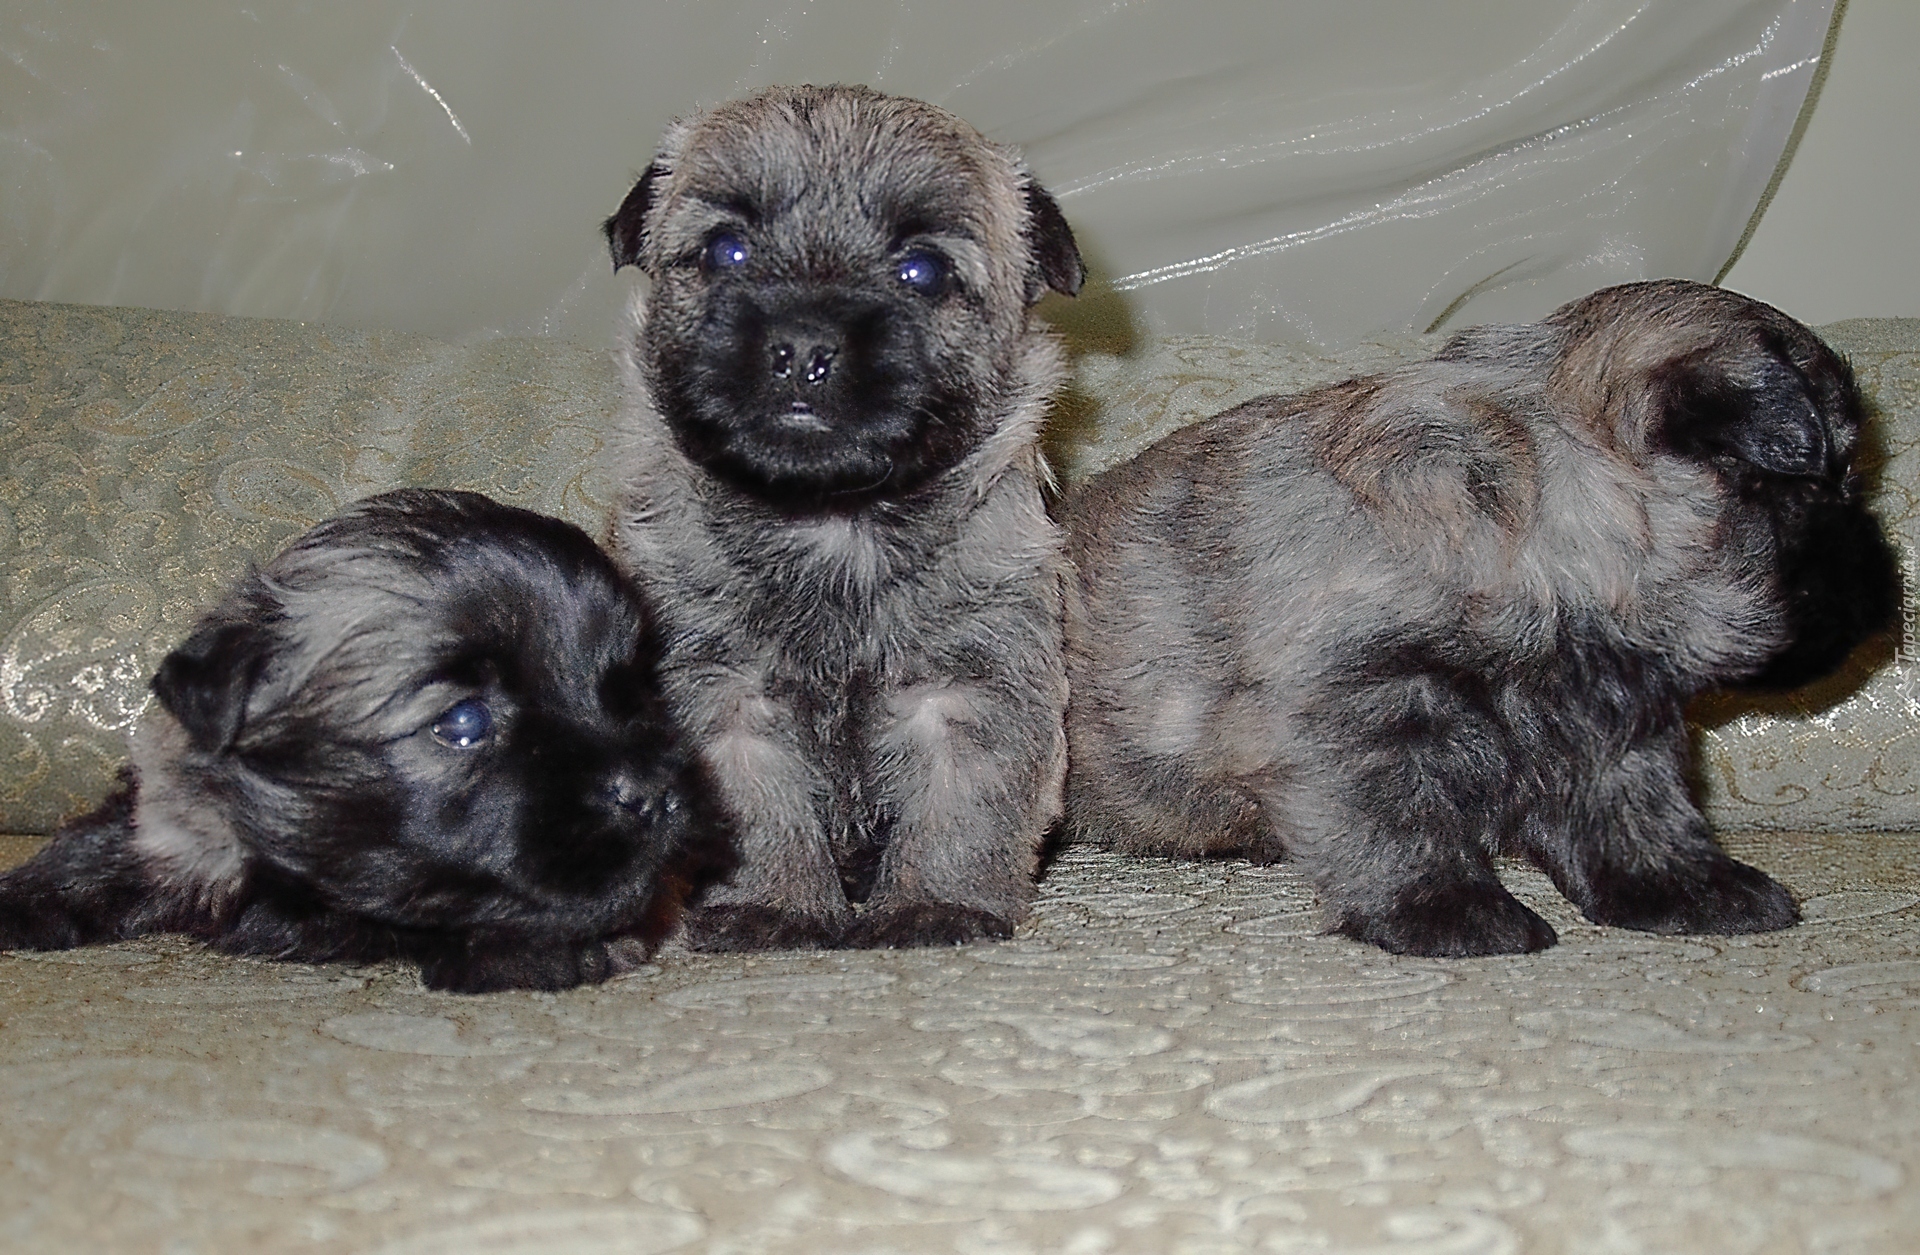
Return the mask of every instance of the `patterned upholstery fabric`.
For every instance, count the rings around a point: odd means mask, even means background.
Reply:
[[[553,341],[501,339],[463,346],[412,335],[349,330],[286,321],[0,301],[0,571],[0,831],[44,831],[66,814],[97,801],[122,756],[122,736],[147,701],[146,679],[203,608],[253,562],[352,500],[406,483],[470,488],[601,531],[608,498],[591,482],[617,386],[607,353]]]
[[[1763,937],[1661,937],[1588,925],[1530,868],[1504,867],[1510,886],[1561,930],[1561,945],[1537,955],[1454,961],[1398,958],[1316,931],[1311,889],[1290,869],[1067,852],[1044,881],[1033,920],[1010,942],[923,950],[664,955],[629,978],[562,994],[436,995],[401,968],[308,967],[225,958],[172,937],[56,954],[2,956],[0,1249],[23,1252],[369,1255],[1726,1255],[1907,1255],[1920,1228],[1920,1091],[1912,1077],[1920,1031],[1916,842],[1845,834],[1752,834],[1729,843],[1803,894],[1808,923]]]
[[[358,497],[407,483],[471,488],[602,531],[608,494],[597,453],[618,389],[606,351],[549,340],[499,339],[464,345],[413,335],[130,309],[0,301],[0,831],[39,832],[99,798],[122,756],[122,735],[145,706],[145,679],[204,606],[246,568],[302,529]],[[1865,650],[1842,681],[1765,706],[1719,698],[1703,707],[1702,774],[1714,819],[1728,827],[1920,829],[1920,667],[1910,598],[1904,636]],[[1069,482],[1127,455],[1174,427],[1261,392],[1298,390],[1430,352],[1436,338],[1367,344],[1339,353],[1198,337],[1170,339],[1126,355],[1083,352],[1050,447]],[[1856,320],[1824,330],[1851,357],[1885,417],[1880,509],[1901,542],[1912,588],[1920,521],[1920,320]]]

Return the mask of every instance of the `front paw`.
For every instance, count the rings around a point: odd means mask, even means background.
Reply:
[[[1422,885],[1403,890],[1384,911],[1370,912],[1351,907],[1339,913],[1333,931],[1395,953],[1426,957],[1463,957],[1538,952],[1557,943],[1554,928],[1495,881],[1464,880],[1432,886]]]
[[[753,904],[735,905],[706,905],[687,912],[683,933],[688,947],[699,952],[733,952],[778,949],[828,949],[840,941],[840,931],[832,922],[811,916]]]
[[[1796,901],[1788,890],[1761,871],[1723,855],[1702,862],[1659,873],[1645,873],[1631,876],[1615,872],[1591,878],[1592,902],[1583,909],[1589,919],[1600,924],[1662,934],[1699,934],[1726,935],[1773,931],[1793,926],[1801,918]]]
[[[0,951],[47,951],[72,949],[87,942],[87,936],[67,912],[30,902],[18,902],[0,898]]]
[[[421,980],[428,989],[455,993],[474,994],[524,989],[553,992],[606,981],[619,970],[604,940],[580,942],[549,939],[519,940],[506,944],[467,939],[448,952],[421,957]]]
[[[983,909],[944,903],[914,902],[872,908],[857,917],[841,942],[847,948],[908,948],[963,944],[983,940],[1005,940],[1013,934],[1013,922]]]

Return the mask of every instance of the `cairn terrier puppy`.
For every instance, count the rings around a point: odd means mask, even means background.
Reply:
[[[1006,936],[1026,912],[1041,838],[1058,816],[1065,758],[1060,539],[1044,508],[1038,434],[1063,368],[1060,349],[1029,311],[1048,289],[1075,293],[1084,273],[1068,224],[1016,155],[938,107],[857,87],[777,87],[677,122],[605,230],[616,266],[637,265],[650,281],[619,351],[631,394],[615,437],[613,553],[663,615],[663,683],[736,827],[739,866],[688,915],[688,941],[698,948],[926,945]]]
[[[697,774],[659,695],[652,629],[642,603],[592,540],[572,525],[466,493],[406,489],[371,498],[309,532],[240,583],[162,663],[151,684],[156,700],[135,730],[123,783],[98,811],[65,824],[32,860],[0,877],[0,948],[58,949],[164,931],[188,933],[228,952],[302,961],[414,960],[428,987],[469,992],[509,988],[557,989],[604,979],[645,948],[658,896],[679,862],[715,838],[702,813]]]
[[[1260,398],[1178,432],[1084,486],[1062,510],[1080,583],[1070,616],[1070,832],[1132,852],[1295,859],[1319,888],[1330,929],[1399,953],[1454,956],[1536,951],[1556,941],[1552,927],[1502,888],[1490,860],[1500,853],[1529,857],[1591,921],[1663,933],[1740,933],[1785,928],[1799,916],[1789,891],[1719,848],[1691,794],[1685,705],[1719,684],[1794,685],[1826,673],[1898,611],[1897,562],[1864,500],[1857,467],[1864,409],[1847,364],[1806,328],[1765,305],[1713,287],[1669,280],[1604,289],[1535,324],[1468,330],[1427,362],[1297,396]]]

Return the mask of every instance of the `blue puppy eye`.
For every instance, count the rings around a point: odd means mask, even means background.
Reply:
[[[947,261],[937,254],[926,251],[913,251],[901,258],[896,269],[896,277],[900,283],[926,295],[938,295],[943,289],[948,273]]]
[[[704,256],[705,264],[712,269],[729,269],[741,266],[749,259],[750,251],[745,241],[730,233],[722,233],[709,240]]]
[[[436,740],[450,747],[463,749],[470,748],[487,740],[493,731],[493,718],[486,702],[476,697],[460,702],[438,716],[430,726],[430,732]]]

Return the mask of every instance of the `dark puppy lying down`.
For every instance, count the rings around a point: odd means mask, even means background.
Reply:
[[[1690,793],[1684,705],[1701,690],[1725,684],[1795,685],[1828,672],[1898,609],[1897,564],[1863,497],[1858,464],[1863,406],[1846,363],[1801,325],[1760,303],[1697,283],[1655,282],[1602,290],[1537,324],[1469,330],[1430,361],[1300,396],[1261,398],[1178,432],[1086,485],[1063,510],[1081,586],[1069,616],[1069,824],[1074,835],[1137,852],[1295,859],[1317,883],[1331,928],[1394,951],[1450,956],[1535,950],[1553,943],[1553,929],[1501,887],[1490,860],[1502,852],[1530,857],[1592,921],[1658,932],[1734,933],[1783,928],[1798,917],[1787,890],[1719,849]]]
[[[305,961],[416,960],[429,987],[466,991],[521,987],[555,989],[608,978],[656,925],[656,899],[683,859],[707,844],[695,777],[657,693],[651,628],[642,604],[590,538],[571,525],[467,493],[405,490],[374,497],[310,531],[238,586],[162,664],[151,685],[157,700],[134,732],[123,784],[98,811],[65,824],[33,860],[0,878],[0,948],[58,949],[161,931],[185,932],[229,952]]]

